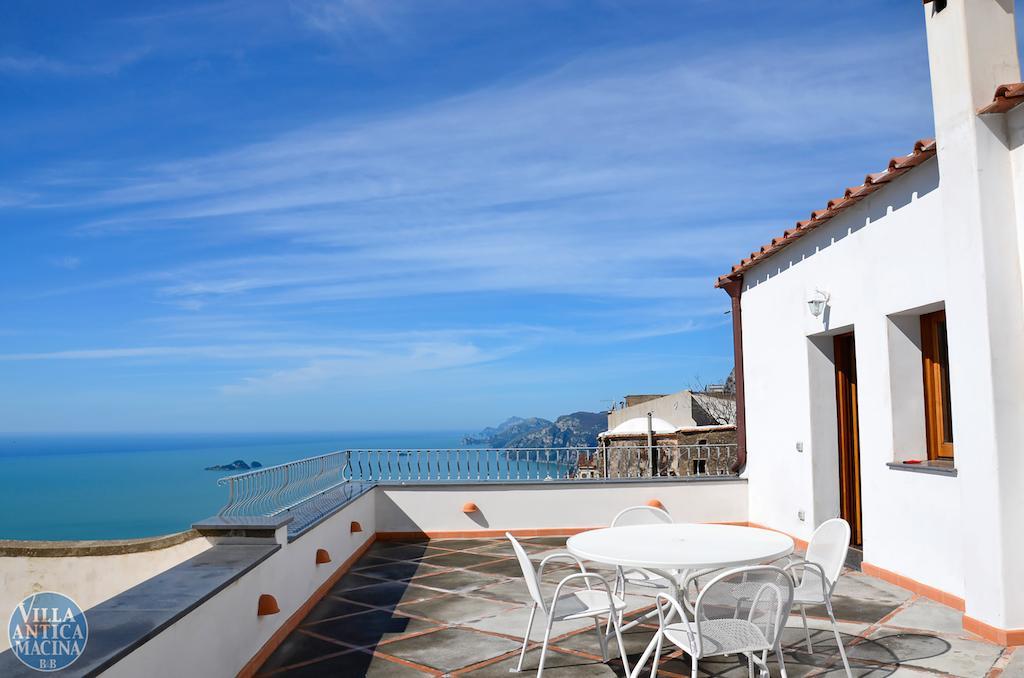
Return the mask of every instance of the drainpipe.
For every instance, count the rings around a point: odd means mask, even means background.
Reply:
[[[655,477],[656,467],[654,456],[653,441],[653,423],[652,421],[653,413],[648,411],[647,416],[647,433],[648,449],[650,468],[650,477]]]
[[[726,291],[731,299],[731,310],[733,330],[736,412],[737,440],[737,460],[732,469],[734,473],[741,474],[745,468],[747,455],[746,441],[743,348],[741,300],[743,278],[742,275],[721,282],[717,285]]]

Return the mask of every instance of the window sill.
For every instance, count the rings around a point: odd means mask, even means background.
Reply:
[[[951,461],[930,460],[921,462],[916,464],[910,464],[899,462],[891,462],[886,464],[890,469],[910,472],[955,477],[959,474]]]

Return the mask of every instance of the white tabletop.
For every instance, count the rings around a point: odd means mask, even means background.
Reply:
[[[631,526],[597,529],[577,534],[567,540],[567,550],[581,559],[613,565],[658,569],[693,570],[764,563],[789,555],[794,549],[794,540],[783,534],[761,529],[727,525],[681,523]]]

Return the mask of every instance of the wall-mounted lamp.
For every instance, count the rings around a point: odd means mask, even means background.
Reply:
[[[810,314],[816,318],[821,316],[830,299],[830,295],[827,293],[816,289],[815,292],[807,302]]]

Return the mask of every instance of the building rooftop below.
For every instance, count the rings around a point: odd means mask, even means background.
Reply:
[[[629,407],[660,398],[665,397],[669,394],[632,394],[624,396],[623,403],[625,407]]]
[[[632,435],[647,434],[650,426],[650,431],[655,434],[664,434],[673,433],[680,428],[658,417],[652,417],[649,421],[647,417],[636,417],[627,420],[604,432],[598,436],[613,435]]]
[[[509,543],[502,538],[375,542],[277,649],[259,671],[261,676],[383,676],[399,678],[422,676],[506,676],[515,665],[531,600]],[[961,612],[851,569],[839,581],[833,601],[855,676],[992,676],[1024,676],[1024,654],[968,636],[961,628]],[[581,620],[575,627],[571,623],[556,625],[544,673],[549,676],[609,677],[625,675],[618,660],[603,664],[591,620]],[[798,615],[792,616],[783,640],[788,676],[842,676],[844,670],[823,609],[808,608],[815,652],[808,654]],[[737,657],[719,657],[700,662],[701,676],[746,678],[747,665]],[[521,542],[536,562],[552,551],[564,549],[565,537],[522,538]],[[631,664],[638,660],[656,627],[638,626],[624,634]],[[690,676],[689,659],[666,649],[658,676]],[[538,619],[522,676],[535,673],[543,625]],[[546,598],[571,566],[551,563],[543,576]],[[626,600],[631,611],[651,609],[653,597],[632,594]],[[594,570],[611,576],[609,568],[595,564]],[[777,666],[771,661],[772,676],[779,675]]]

